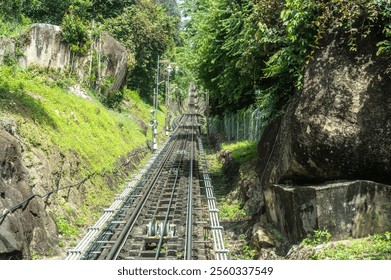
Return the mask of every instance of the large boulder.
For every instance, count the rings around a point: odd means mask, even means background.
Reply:
[[[27,67],[33,65],[60,70],[66,69],[71,64],[71,52],[69,46],[61,42],[61,30],[59,26],[48,24],[33,24],[28,32],[22,36],[20,44],[21,50],[23,51],[23,55],[19,57],[19,64],[23,67]]]
[[[378,38],[370,36],[358,42],[358,52],[351,53],[343,37],[332,30],[326,35],[321,47],[314,55],[314,59],[308,65],[305,71],[303,90],[294,97],[283,118],[272,123],[262,136],[259,145],[259,155],[258,173],[262,186],[289,181],[299,184],[339,179],[361,179],[387,183],[391,182],[391,57],[376,56]]]
[[[115,78],[109,90],[115,91],[119,89],[126,82],[127,72],[127,62],[134,63],[135,61],[133,57],[129,57],[128,53],[124,46],[117,41],[111,36],[106,32],[102,34],[101,45],[100,49],[101,49],[103,55],[107,56],[107,59],[104,60],[103,67],[104,65],[103,73],[104,77],[109,78]]]
[[[293,242],[301,240],[316,230],[328,230],[335,239],[342,239],[350,236],[359,237],[378,232],[391,231],[391,56],[376,56],[376,44],[380,39],[373,34],[357,42],[358,51],[354,53],[350,51],[345,37],[335,30],[330,30],[325,37],[305,70],[303,90],[295,95],[285,114],[275,120],[265,129],[258,146],[259,157],[257,170],[264,196],[265,210],[269,222],[273,224]]]
[[[102,81],[97,81],[100,83],[105,83],[110,85],[105,89],[107,94],[108,91],[115,91],[121,88],[125,84],[127,76],[127,65],[135,63],[134,59],[122,45],[106,32],[102,33],[99,39],[93,42],[87,56],[79,56],[72,53],[68,44],[64,43],[61,36],[61,29],[59,26],[48,24],[37,23],[32,25],[28,32],[22,35],[19,39],[20,50],[22,53],[18,54],[18,62],[21,67],[28,67],[33,65],[62,71],[70,68],[80,79],[85,81],[89,79],[92,71],[98,71],[101,76]],[[8,39],[0,39],[0,63],[3,59],[5,53],[14,56],[16,55],[11,51],[16,49]],[[91,68],[93,64],[99,64],[101,68],[100,71]],[[100,57],[100,64],[96,61]]]

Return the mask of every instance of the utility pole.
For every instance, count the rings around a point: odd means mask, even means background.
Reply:
[[[167,114],[165,122],[165,132],[166,136],[168,136],[168,132],[170,128],[169,129],[170,119],[170,114],[169,110],[170,102],[170,75],[173,69],[171,65],[169,64],[167,68],[168,77],[167,78],[167,87],[166,98]]]
[[[206,121],[207,135],[209,136],[210,133],[209,128],[209,109],[210,111],[209,104],[209,95],[208,91],[204,92],[206,93],[206,108],[205,113],[206,117]]]
[[[158,55],[157,65],[156,80],[156,87],[154,91],[154,103],[153,122],[152,128],[153,146],[153,151],[156,151],[158,147],[157,142],[157,127],[158,123],[157,120],[158,100],[158,92],[159,84],[160,60],[160,56]]]

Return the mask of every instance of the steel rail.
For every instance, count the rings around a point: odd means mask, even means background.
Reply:
[[[168,206],[163,224],[163,233],[161,233],[155,256],[155,260],[159,260],[161,250],[163,245],[164,237],[164,229],[166,228],[171,210],[171,208],[174,196],[176,190],[177,182],[179,177],[179,173],[182,163],[183,163],[184,153],[182,153],[180,158],[178,167],[176,171],[175,178],[173,184],[172,190]],[[186,146],[188,140],[187,140],[182,143],[181,151],[182,150],[184,150]]]
[[[71,249],[68,253],[67,260],[78,259],[82,250],[84,254],[80,259],[93,259],[101,253],[100,250],[104,245],[105,242],[109,242],[108,237],[114,231],[116,226],[112,222],[120,220],[125,216],[131,206],[134,202],[136,198],[142,196],[143,187],[148,181],[154,173],[152,170],[157,169],[155,168],[161,164],[161,159],[159,163],[158,159],[164,155],[172,142],[172,139],[167,139],[161,148],[155,153],[147,164],[135,178],[132,182],[134,182],[133,186],[125,192],[118,196],[113,204],[110,208],[105,209],[104,220],[100,219],[95,225],[89,228],[100,232],[88,232],[86,237],[81,241],[75,249]],[[95,239],[96,240],[91,240],[90,244],[86,244],[88,239]],[[92,234],[97,235],[97,237],[91,236]],[[175,129],[173,133],[177,133]],[[88,249],[85,248],[89,245]],[[115,204],[116,208],[113,207]]]
[[[114,213],[120,213],[125,205],[129,206],[131,202],[128,202],[130,198],[138,195],[141,190],[143,181],[147,180],[151,174],[151,170],[155,167],[158,157],[165,153],[169,144],[173,140],[169,137],[159,150],[152,155],[148,162],[136,175],[132,180],[124,189],[122,193],[118,196],[110,207],[105,209],[103,214],[97,222],[93,226],[89,227],[86,234],[76,247],[69,249],[67,253],[66,260],[75,260],[81,258],[82,254],[88,254],[87,259],[91,259],[89,255],[93,250],[93,246],[100,247],[103,245],[95,244],[102,234],[105,235],[104,233],[109,229],[110,219],[115,219]],[[178,128],[182,121],[182,118],[177,119],[178,127],[174,128],[173,135],[177,132]],[[86,255],[83,256],[85,259]]]
[[[192,246],[193,224],[192,218],[193,206],[193,171],[194,149],[194,116],[191,116],[191,124],[192,122],[191,131],[191,140],[190,161],[189,180],[188,193],[187,212],[186,233],[185,258],[187,260],[191,260],[192,258]]]
[[[117,196],[117,197],[113,203],[109,208],[104,209],[104,213],[94,225],[88,228],[88,232],[76,247],[68,250],[66,260],[77,260],[86,249],[93,241],[96,236],[103,227],[109,220],[113,216],[114,212],[118,211],[122,207],[126,197],[128,197],[138,184],[156,159],[156,158],[160,153],[167,146],[168,140],[163,145],[159,152],[155,154],[150,158],[148,162],[136,175],[132,180],[124,189],[121,194]]]
[[[224,248],[223,235],[223,228],[219,222],[216,201],[207,168],[199,129],[198,116],[191,111],[177,119],[181,121],[167,142],[164,151],[160,150],[159,155],[148,169],[148,175],[143,177],[127,197],[116,214],[112,213],[112,220],[106,225],[105,230],[99,233],[99,238],[90,247],[89,252],[94,260],[96,255],[100,259],[174,259],[183,259],[187,260],[203,258],[209,259],[214,257],[218,260],[228,260],[228,250]],[[159,220],[159,225],[154,225],[156,233],[144,235],[145,227],[149,228],[148,221],[155,221]],[[174,230],[171,235],[171,220],[177,225]],[[205,230],[209,231],[212,236],[204,236]],[[190,94],[189,98],[191,103],[195,97]],[[75,257],[76,252],[73,251],[71,260]],[[85,239],[83,246],[87,243]],[[204,186],[199,185],[203,182]]]

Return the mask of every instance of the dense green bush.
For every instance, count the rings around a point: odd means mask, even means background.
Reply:
[[[87,54],[89,46],[90,46],[91,42],[88,31],[89,27],[86,22],[83,21],[79,16],[69,13],[64,16],[61,26],[62,28],[62,41],[66,43],[70,44],[71,51],[77,54],[82,55]]]
[[[162,56],[166,51],[172,48],[176,34],[176,29],[178,22],[178,18],[172,17],[167,14],[165,10],[149,1],[140,1],[141,5],[134,5],[125,8],[123,12],[115,18],[107,19],[104,23],[106,30],[124,45],[124,46],[135,54],[136,64],[131,74],[129,81],[129,86],[134,89],[138,89],[144,98],[152,95],[154,85],[158,55]]]
[[[185,25],[189,49],[195,52],[191,65],[199,81],[210,94],[213,114],[221,114],[227,111],[234,111],[251,105],[255,102],[269,113],[269,119],[283,111],[293,94],[303,87],[303,70],[327,30],[335,29],[342,32],[351,51],[357,51],[357,41],[373,33],[382,38],[378,43],[379,55],[390,55],[391,51],[390,35],[391,4],[389,0],[320,0],[287,0],[283,1],[271,0],[198,0],[196,1],[186,1],[185,11],[191,18]]]

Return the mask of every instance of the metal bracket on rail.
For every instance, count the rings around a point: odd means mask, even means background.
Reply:
[[[161,236],[168,237],[172,237],[175,235],[175,231],[176,227],[174,224],[167,223],[165,227],[163,222],[151,221],[151,223],[150,221],[146,227],[147,229],[147,237],[152,237]]]

